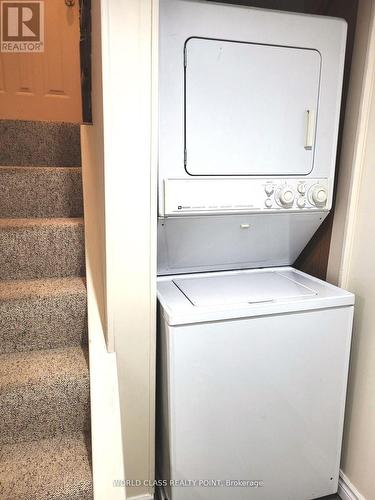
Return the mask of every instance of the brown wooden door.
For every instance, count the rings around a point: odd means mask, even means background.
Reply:
[[[46,120],[51,121],[82,122],[82,117],[79,39],[80,35],[79,10],[79,0],[75,0],[73,6],[67,6],[64,0],[44,0],[44,52],[36,53],[0,53],[0,119]]]

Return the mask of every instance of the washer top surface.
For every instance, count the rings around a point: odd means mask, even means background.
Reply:
[[[173,280],[174,283],[194,306],[211,306],[242,303],[246,304],[276,301],[282,299],[288,299],[305,297],[309,297],[317,295],[316,291],[294,280],[292,276],[288,277],[279,272],[264,271],[256,273],[247,273],[216,275],[208,277],[182,278]]]
[[[273,314],[283,314],[324,308],[350,306],[354,305],[354,295],[335,286],[289,267],[213,272],[159,277],[157,285],[158,298],[163,316],[170,325],[179,325],[211,321],[234,319]]]

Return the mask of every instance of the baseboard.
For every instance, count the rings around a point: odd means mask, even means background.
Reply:
[[[340,473],[338,488],[338,494],[341,500],[366,500],[366,498],[362,495],[359,492],[349,480],[341,470]],[[154,500],[154,495],[142,495],[140,496],[136,496],[128,497],[128,500]]]
[[[152,495],[140,495],[138,496],[133,496],[127,497],[127,500],[154,500],[154,496]]]
[[[349,480],[341,470],[340,473],[338,488],[338,494],[341,500],[366,500],[366,498],[362,495],[359,492]],[[136,496],[128,497],[128,500],[154,500],[154,495],[142,495],[140,496]]]
[[[358,491],[342,471],[340,471],[339,483],[338,488],[338,493],[339,497],[343,500],[366,500],[364,496],[359,493]]]

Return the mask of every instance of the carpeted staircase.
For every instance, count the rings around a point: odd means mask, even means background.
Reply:
[[[81,169],[77,167],[77,143],[79,132],[77,127],[58,125],[0,122],[0,162],[18,166],[0,166],[0,500],[84,500],[93,498],[90,452],[90,420],[86,293],[84,278],[84,248]],[[31,162],[43,166],[24,166]],[[61,166],[56,164],[56,158],[61,159]],[[75,145],[71,149],[72,137]],[[14,144],[14,155],[10,150]]]

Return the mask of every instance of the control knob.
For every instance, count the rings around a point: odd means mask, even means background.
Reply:
[[[312,203],[318,207],[322,207],[326,204],[328,196],[327,190],[324,185],[316,184],[311,188],[309,193],[310,195],[310,200]]]
[[[301,209],[305,207],[306,203],[305,199],[303,197],[299,197],[297,200],[297,204],[298,208],[302,208]]]
[[[293,188],[291,186],[285,185],[285,186],[280,188],[278,191],[277,196],[277,200],[280,205],[285,208],[289,208],[293,206],[293,204],[295,196]]]
[[[272,200],[269,198],[268,197],[265,201],[265,206],[268,208],[272,208]]]

